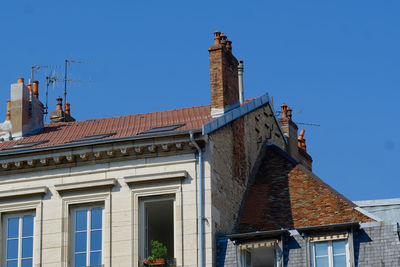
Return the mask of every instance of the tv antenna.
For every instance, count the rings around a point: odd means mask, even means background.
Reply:
[[[64,109],[65,109],[67,101],[67,84],[68,82],[72,82],[72,80],[68,80],[68,67],[71,63],[84,64],[98,64],[95,62],[89,62],[77,60],[72,59],[70,55],[65,61],[65,65],[64,82]],[[78,80],[73,80],[76,82],[78,82]],[[80,80],[79,82],[81,82]]]
[[[44,68],[49,69],[57,69],[62,67],[58,65],[37,65],[36,63],[32,66],[31,67],[31,80],[30,82],[31,84],[34,79],[34,76],[39,70],[40,69]]]

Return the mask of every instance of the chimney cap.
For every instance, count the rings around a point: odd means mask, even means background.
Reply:
[[[18,78],[17,83],[24,83],[24,78],[20,78],[22,77]]]
[[[57,110],[62,110],[62,100],[63,100],[60,96],[56,99],[57,101],[56,111]]]

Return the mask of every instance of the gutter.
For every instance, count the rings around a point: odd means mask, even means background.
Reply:
[[[184,135],[192,132],[197,133],[201,133],[201,129],[192,129],[194,130],[176,131],[168,133],[163,133],[143,135],[139,135],[124,137],[115,138],[103,140],[96,140],[84,142],[77,142],[59,145],[44,147],[25,149],[17,150],[10,149],[5,152],[0,152],[0,156],[23,154],[33,152],[39,152],[53,150],[57,149],[72,148],[100,144],[107,144],[117,142],[129,141],[133,141],[143,139],[148,139],[162,137],[167,137],[179,135]]]
[[[204,189],[203,188],[204,181],[203,164],[203,153],[197,142],[195,141],[192,130],[191,132],[190,130],[190,141],[194,146],[197,150],[199,155],[199,215],[198,219],[199,223],[199,229],[200,257],[200,262],[199,266],[201,267],[205,266],[204,261],[204,213],[203,202],[204,204],[203,193]]]

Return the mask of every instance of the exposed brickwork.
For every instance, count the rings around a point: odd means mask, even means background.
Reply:
[[[245,184],[245,180],[247,172],[247,166],[245,150],[244,137],[245,132],[244,129],[244,118],[242,117],[234,121],[232,126],[233,134],[233,158],[234,176]]]
[[[217,44],[209,47],[210,72],[211,94],[211,108],[221,109],[229,107],[239,102],[238,79],[238,62],[231,52],[227,50],[225,46],[221,44]]]
[[[280,151],[276,146],[270,146],[264,156],[263,162],[257,173],[254,184],[249,187],[248,196],[243,207],[238,232],[246,232],[270,230],[276,230],[284,228],[292,229],[311,226],[334,224],[352,222],[368,222],[373,220],[354,209],[354,204],[338,193],[314,175],[299,164],[295,164],[283,155],[286,152]]]

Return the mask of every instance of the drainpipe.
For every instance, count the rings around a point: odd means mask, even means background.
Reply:
[[[200,235],[199,239],[200,247],[200,267],[206,266],[204,264],[204,222],[203,205],[204,201],[203,196],[203,185],[204,181],[203,166],[203,154],[201,149],[197,143],[194,139],[193,133],[191,130],[190,135],[190,141],[194,146],[197,150],[199,155],[199,218],[198,216],[199,224],[199,231]]]
[[[238,74],[239,92],[239,99],[240,105],[242,105],[244,100],[243,80],[243,76],[244,68],[243,61],[241,60],[240,59],[238,66]]]

